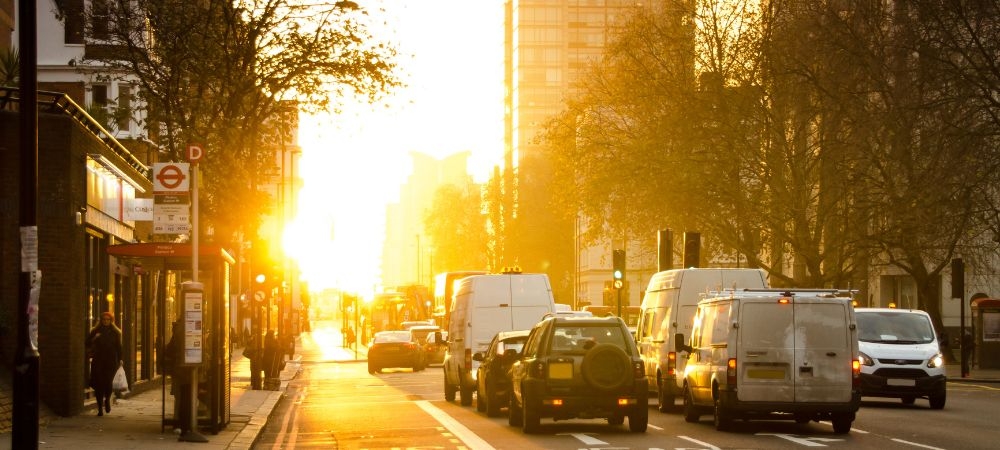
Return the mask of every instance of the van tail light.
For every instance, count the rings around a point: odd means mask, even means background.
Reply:
[[[852,360],[852,386],[855,388],[860,388],[861,382],[861,376],[860,378],[861,370],[861,364],[860,359],[856,358]]]
[[[472,361],[472,353],[471,349],[466,348],[464,352],[464,361],[465,367],[466,369],[471,371],[473,366]]]
[[[546,363],[543,361],[537,360],[532,362],[529,368],[529,373],[532,378],[541,379],[546,378],[545,367],[546,369]]]
[[[730,390],[735,390],[737,383],[737,358],[730,358],[727,362],[726,380],[727,384],[727,388]]]
[[[667,355],[667,364],[666,371],[667,375],[676,376],[676,364],[677,356],[676,352],[669,352]]]
[[[634,378],[639,379],[645,378],[644,363],[641,361],[633,361],[633,374]]]

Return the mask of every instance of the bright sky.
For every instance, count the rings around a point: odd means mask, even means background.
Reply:
[[[381,39],[398,45],[400,76],[405,86],[374,107],[360,102],[347,106],[342,115],[301,118],[299,143],[303,150],[299,170],[304,184],[299,197],[299,216],[286,233],[286,248],[299,259],[301,271],[313,290],[334,287],[363,294],[371,294],[379,282],[386,205],[398,201],[400,187],[410,174],[410,151],[441,157],[467,150],[472,152],[469,170],[477,181],[484,182],[493,166],[501,163],[503,143],[503,0],[373,0],[357,2],[375,15],[379,3],[386,8],[386,29],[373,30]]]

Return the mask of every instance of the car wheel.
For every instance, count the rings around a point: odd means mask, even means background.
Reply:
[[[523,397],[523,402],[521,410],[522,414],[522,431],[527,434],[536,433],[539,431],[540,425],[540,416],[536,408],[532,407],[527,397]]]
[[[376,369],[375,368],[372,364],[368,364],[368,373],[373,375],[376,373]]]
[[[833,426],[833,429],[836,434],[845,434],[850,431],[853,420],[851,416],[847,415],[838,415],[833,417],[831,421]]]
[[[685,422],[694,423],[699,422],[700,416],[697,408],[694,404],[692,395],[689,389],[685,386],[683,397],[683,409]]]
[[[586,383],[598,391],[613,391],[618,390],[632,383],[633,379],[632,362],[628,355],[620,348],[611,344],[598,344],[592,348],[585,354],[581,364],[581,373]]]
[[[501,407],[502,407],[500,400],[496,394],[496,389],[494,385],[487,382],[485,387],[485,391],[482,396],[477,398],[483,400],[486,405],[485,407],[487,416],[492,417],[500,416]]]
[[[808,424],[811,420],[809,416],[798,414],[799,415],[795,415],[794,419],[797,424]]]
[[[447,375],[444,375],[444,384],[445,400],[449,402],[454,402],[455,396],[457,390],[454,385],[453,385],[448,382]]]
[[[642,433],[646,432],[648,423],[648,405],[637,405],[628,417],[629,427],[630,431],[636,433]]]
[[[517,402],[513,394],[511,392],[509,400],[508,424],[511,426],[521,426],[523,419],[520,406]]]
[[[480,388],[482,384],[484,384],[482,380],[477,382],[476,399],[476,407],[477,411],[482,412],[486,411],[488,403],[487,397]]]
[[[675,405],[675,397],[671,395],[666,392],[666,388],[661,384],[658,389],[658,410],[661,412],[670,412]]]
[[[929,401],[931,409],[939,410],[944,408],[946,401],[946,392],[943,391],[937,394],[934,394],[929,397]]]
[[[901,397],[901,402],[906,405],[911,405],[915,403],[915,397]]]
[[[472,386],[468,386],[460,380],[459,384],[460,392],[460,404],[463,406],[469,406],[472,404],[473,390]]]
[[[625,420],[625,416],[620,414],[616,414],[607,418],[607,421],[609,425],[621,425],[623,424]]]
[[[714,425],[717,431],[727,431],[731,426],[732,419],[730,416],[728,411],[721,405],[721,399],[716,399],[714,403]]]

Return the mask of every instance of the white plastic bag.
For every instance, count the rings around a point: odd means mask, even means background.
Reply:
[[[113,391],[121,395],[125,395],[129,392],[128,383],[125,371],[123,366],[120,366],[113,379],[113,386],[112,384]]]

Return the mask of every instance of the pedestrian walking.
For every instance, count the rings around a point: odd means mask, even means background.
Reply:
[[[86,340],[86,346],[91,359],[90,374],[90,385],[93,389],[97,400],[98,416],[103,416],[105,412],[111,412],[111,398],[113,391],[112,385],[114,376],[123,363],[122,345],[121,341],[122,331],[114,324],[114,315],[110,312],[104,312],[98,325],[91,330]]]
[[[274,330],[269,330],[264,340],[262,360],[266,378],[276,378],[280,370],[280,363],[283,356],[277,337]]]

